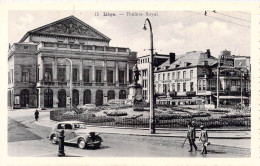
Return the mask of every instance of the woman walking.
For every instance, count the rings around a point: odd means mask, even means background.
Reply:
[[[206,148],[209,143],[208,142],[208,135],[206,130],[205,130],[203,125],[200,126],[201,130],[200,137],[199,138],[199,142],[200,140],[203,144],[203,146],[201,154],[207,154],[207,149]]]

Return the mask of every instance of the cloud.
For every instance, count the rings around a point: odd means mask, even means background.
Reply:
[[[94,18],[91,19],[92,25],[98,27],[102,27],[106,25],[107,24],[107,20],[104,20],[98,19],[94,17]]]
[[[17,27],[19,30],[28,30],[28,27],[30,27],[30,24],[34,21],[34,17],[30,14],[26,14],[25,16],[20,17],[18,22]]]

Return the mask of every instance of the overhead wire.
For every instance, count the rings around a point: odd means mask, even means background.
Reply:
[[[250,14],[245,12],[239,11],[236,12],[242,13],[248,15],[252,15]]]
[[[190,11],[185,11],[187,12],[200,15],[205,15],[203,16],[209,17],[220,20],[226,22],[238,25],[239,26],[245,27],[246,28],[250,28],[250,26],[246,26],[241,24],[230,21],[228,21],[224,19],[212,16],[208,15],[207,14],[205,10],[205,14],[198,13]]]
[[[251,23],[251,21],[246,20],[242,19],[232,16],[220,13],[221,12],[217,12],[214,10],[215,11],[210,11],[210,12],[221,15],[232,18],[242,21]]]

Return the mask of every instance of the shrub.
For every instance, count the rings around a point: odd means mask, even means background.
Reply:
[[[103,112],[108,116],[124,116],[129,115],[125,112],[116,110],[117,111],[105,112],[107,111]]]
[[[191,113],[191,116],[194,117],[208,117],[212,115],[210,113],[202,112],[197,112],[195,113]]]

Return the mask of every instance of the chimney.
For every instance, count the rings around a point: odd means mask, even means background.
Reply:
[[[211,55],[210,49],[207,49],[206,52],[208,59]]]
[[[175,60],[175,53],[169,53],[170,59],[170,64],[172,64]]]

